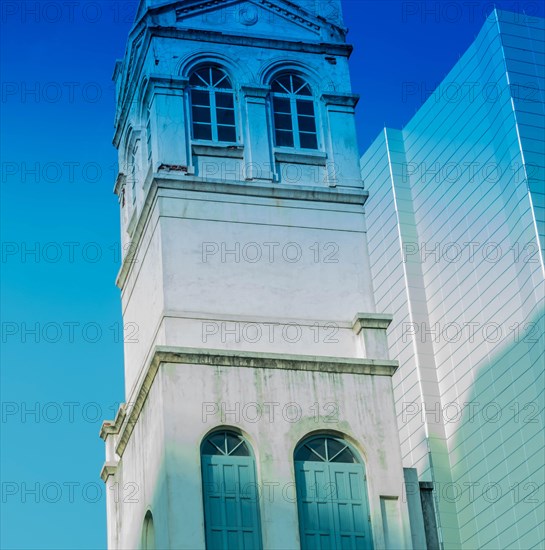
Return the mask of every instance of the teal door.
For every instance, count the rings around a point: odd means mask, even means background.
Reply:
[[[364,467],[346,443],[339,439],[321,436],[303,442],[295,452],[295,464],[301,544],[302,550],[372,550],[373,546],[372,542]]]
[[[233,432],[216,432],[207,438],[202,447],[202,463],[204,506],[207,550],[261,550],[261,538],[259,520],[259,503],[255,472],[255,463],[248,446],[242,437]]]

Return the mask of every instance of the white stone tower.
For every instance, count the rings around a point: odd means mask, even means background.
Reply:
[[[108,544],[110,548],[216,549],[412,548],[391,382],[397,364],[387,359],[386,330],[391,318],[375,311],[367,250],[364,206],[367,196],[360,174],[354,115],[357,98],[351,91],[347,62],[352,48],[346,44],[339,0],[293,3],[283,0],[142,0],[123,60],[116,64],[117,107],[114,144],[118,148],[120,172],[114,189],[120,200],[124,257],[117,283],[121,290],[125,337],[126,402],[113,421],[104,423],[101,434],[106,444],[106,461],[101,475],[107,485]]]

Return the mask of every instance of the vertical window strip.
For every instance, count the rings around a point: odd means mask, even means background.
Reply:
[[[151,124],[151,120],[149,111],[148,110],[148,114],[146,126],[146,139],[147,155],[148,165],[152,165],[152,147]]]
[[[280,75],[271,85],[272,93],[273,120],[275,132],[275,142],[276,146],[300,149],[318,149],[317,129],[315,108],[311,90],[307,82],[297,75],[291,74]]]
[[[193,139],[199,139],[216,142],[237,143],[236,120],[234,102],[234,94],[228,75],[222,70],[216,67],[208,66],[195,71],[190,77],[191,93],[191,108]]]

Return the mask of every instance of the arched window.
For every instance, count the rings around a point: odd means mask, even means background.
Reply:
[[[237,138],[234,103],[234,93],[231,81],[226,73],[221,68],[214,66],[205,66],[199,68],[192,73],[189,80],[191,91],[191,103],[192,133],[193,139],[221,142],[235,143]]]
[[[301,549],[306,550],[328,548],[335,550],[346,549],[369,550],[373,548],[367,495],[366,480],[364,465],[347,443],[342,439],[326,435],[320,435],[306,440],[299,444],[294,454],[301,542]]]
[[[278,77],[271,83],[275,139],[276,146],[303,149],[318,149],[318,144],[315,113],[314,98],[309,84],[298,75],[290,73]]]
[[[143,550],[155,550],[156,547],[154,527],[152,514],[148,511],[145,516],[143,528],[142,533],[142,543],[141,545]]]
[[[215,431],[204,440],[201,450],[206,539],[207,550],[216,550],[261,549],[261,540],[257,486],[255,471],[255,462],[248,444],[242,436],[233,431]]]

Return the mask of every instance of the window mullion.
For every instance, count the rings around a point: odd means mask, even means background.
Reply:
[[[298,119],[297,100],[296,96],[291,96],[290,100],[290,104],[291,108],[293,130],[294,136],[294,145],[297,149],[301,149],[300,140]]]
[[[216,111],[216,101],[215,90],[211,89],[209,92],[210,96],[211,119],[212,129],[212,140],[218,142],[217,112]]]

